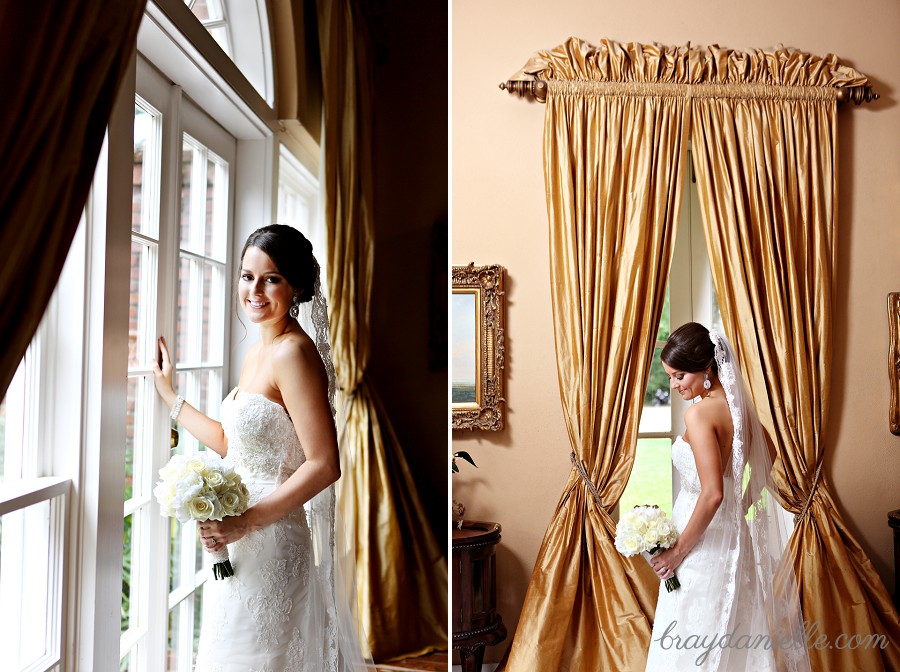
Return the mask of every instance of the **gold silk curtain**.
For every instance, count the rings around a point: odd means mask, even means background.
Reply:
[[[0,271],[0,330],[4,334],[0,354],[0,399],[4,395],[50,300],[83,210],[117,90],[131,62],[145,0],[124,0],[112,3],[95,0],[43,0],[39,2],[0,2],[0,89],[4,97],[0,126],[0,248],[6,252]]]
[[[581,469],[573,469],[541,546],[505,670],[516,672],[582,670],[643,670],[659,583],[643,557],[626,559],[614,549],[615,521],[609,516],[624,490],[634,461],[638,423],[661,313],[673,247],[687,148],[688,105],[682,98],[654,96],[648,89],[632,96],[597,97],[565,84],[570,81],[604,79],[612,73],[635,82],[670,81],[679,74],[668,67],[667,54],[648,48],[626,54],[623,50],[598,50],[572,40],[554,51],[538,54],[541,69],[558,84],[548,95],[544,134],[544,163],[550,230],[551,283],[559,386],[571,448]]]
[[[372,76],[366,24],[360,19],[359,6],[350,0],[318,0],[318,17],[323,73],[324,115],[324,184],[329,263],[330,324],[334,360],[344,399],[341,446],[343,475],[339,484],[339,508],[345,524],[354,531],[357,554],[357,585],[361,621],[375,660],[385,661],[447,648],[447,565],[425,515],[399,443],[365,373],[369,357],[369,315],[373,267]]]
[[[713,48],[702,67],[703,80],[774,84],[798,89],[791,99],[767,95],[741,98],[695,97],[692,101],[693,155],[714,283],[726,332],[733,343],[761,417],[778,445],[779,462],[774,470],[783,501],[790,512],[801,517],[789,542],[807,622],[816,622],[831,643],[841,635],[884,635],[892,646],[834,649],[811,647],[810,656],[813,670],[840,672],[847,670],[900,670],[900,628],[896,612],[879,576],[837,511],[821,468],[829,401],[836,244],[836,105],[833,86],[861,84],[866,80],[831,57],[823,59],[785,50],[744,54]]]

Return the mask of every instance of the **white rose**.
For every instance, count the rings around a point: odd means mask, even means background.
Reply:
[[[188,459],[185,464],[185,469],[189,472],[193,472],[201,475],[206,469],[206,464],[204,459],[200,455],[195,455]]]
[[[187,501],[187,508],[190,513],[191,518],[198,521],[208,521],[215,513],[215,507],[214,502],[209,496],[199,495]]]
[[[625,550],[627,555],[633,555],[640,551],[642,544],[641,537],[636,534],[628,534],[623,540],[623,547]]]
[[[236,490],[226,490],[218,496],[223,509],[224,515],[229,516],[237,515],[243,511],[240,510],[241,502],[241,498],[239,494]]]
[[[211,469],[204,474],[204,479],[208,487],[214,488],[218,488],[224,485],[225,481],[224,475],[220,471]]]
[[[660,538],[658,532],[654,529],[650,529],[644,533],[643,538],[645,544],[651,547],[655,547],[658,543]]]

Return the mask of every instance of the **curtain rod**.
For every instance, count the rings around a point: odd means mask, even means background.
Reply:
[[[710,87],[732,87],[731,93],[737,93],[742,89],[749,94],[755,90],[763,95],[728,95],[727,97],[776,97],[772,95],[772,89],[782,89],[786,91],[798,88],[806,88],[822,92],[834,97],[839,103],[850,102],[859,105],[877,100],[881,97],[870,86],[842,87],[774,87],[767,85],[740,84],[734,85],[725,85],[709,84]],[[508,80],[499,85],[500,89],[519,96],[533,99],[541,103],[546,103],[549,88],[547,80]],[[606,85],[610,87],[623,88],[634,86],[635,91],[644,95],[655,86],[681,96],[687,96],[689,89],[701,91],[704,84],[638,83],[597,82],[599,86]],[[810,98],[823,97],[821,92],[818,96],[810,95]],[[795,98],[789,95],[784,97]]]

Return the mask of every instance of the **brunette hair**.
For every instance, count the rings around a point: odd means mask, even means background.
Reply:
[[[257,229],[249,236],[243,248],[240,258],[241,262],[248,248],[253,247],[258,248],[270,258],[279,272],[296,291],[300,303],[311,301],[314,295],[314,285],[319,272],[319,266],[313,255],[312,244],[301,232],[289,226],[281,224],[274,224]]]
[[[713,374],[717,374],[717,366],[715,360],[715,347],[710,338],[709,330],[701,324],[695,322],[691,322],[683,325],[671,333],[660,355],[661,360],[673,368],[686,372],[697,372],[704,371],[711,366]]]

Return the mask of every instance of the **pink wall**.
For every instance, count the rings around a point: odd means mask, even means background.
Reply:
[[[500,92],[497,85],[517,71],[535,50],[557,46],[572,34],[594,42],[604,37],[620,41],[727,46],[742,49],[782,44],[815,54],[831,53],[868,76],[883,99],[866,107],[840,110],[839,216],[836,321],[831,411],[826,432],[826,473],[844,517],[891,592],[893,560],[887,512],[900,507],[900,438],[888,433],[888,409],[886,293],[900,290],[900,114],[897,104],[900,74],[900,5],[894,0],[862,0],[858,2],[761,0],[752,4],[702,0],[663,3],[644,0],[546,3],[533,0],[454,0],[452,8],[452,173],[452,264],[499,263],[507,267],[507,428],[498,434],[453,432],[453,447],[471,452],[480,468],[463,465],[453,481],[454,496],[467,504],[467,518],[497,521],[503,525],[503,539],[498,553],[499,609],[510,632],[514,630],[542,536],[555,508],[569,468],[569,445],[559,403],[550,308],[548,239],[541,160],[543,108]],[[487,660],[498,659],[510,639],[487,653]]]

